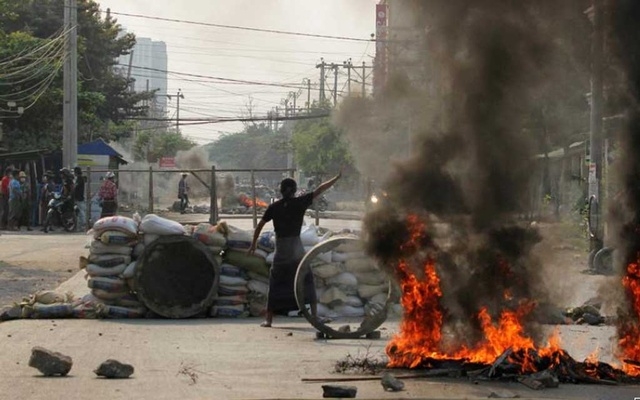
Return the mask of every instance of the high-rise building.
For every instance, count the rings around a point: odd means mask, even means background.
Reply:
[[[135,80],[133,88],[136,91],[156,90],[155,97],[155,111],[158,113],[166,113],[167,107],[167,92],[168,80],[167,75],[168,59],[167,50],[165,42],[159,41],[155,41],[149,38],[137,37],[136,44],[133,48],[131,54],[122,57],[119,63],[122,70],[126,73],[131,59],[131,76]]]

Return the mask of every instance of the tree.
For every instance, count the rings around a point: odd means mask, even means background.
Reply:
[[[91,0],[78,0],[78,69],[79,73],[78,102],[78,139],[80,143],[98,138],[109,140],[130,136],[128,117],[145,115],[147,111],[144,101],[153,97],[152,93],[134,93],[129,90],[131,82],[117,72],[114,67],[119,57],[129,53],[135,42],[134,34],[123,34],[121,28],[113,18],[101,18],[99,5]],[[63,21],[64,0],[24,0],[19,2],[0,0],[0,18],[0,35],[0,60],[6,60],[20,54],[24,50],[53,40],[62,31]],[[27,109],[22,117],[3,120],[6,146],[11,152],[38,148],[61,149],[62,129],[62,74],[60,69],[46,91],[32,108]],[[0,99],[7,98],[34,82],[22,82],[20,86],[8,76],[0,86]],[[51,61],[52,55],[40,61]],[[0,81],[3,72],[0,68]],[[26,99],[29,103],[35,99]]]
[[[333,125],[328,117],[323,118],[304,120],[297,122],[294,128],[292,140],[292,144],[297,165],[301,169],[308,175],[325,176],[335,173],[343,167],[351,166],[353,162],[346,141],[344,140],[342,131]]]
[[[273,133],[265,123],[259,124],[247,124],[241,132],[223,136],[209,146],[210,159],[214,161],[221,168],[261,169],[266,168],[286,168],[286,156],[289,145],[285,133],[281,130]]]
[[[165,130],[155,130],[151,131],[147,130],[137,134],[136,139],[133,145],[133,152],[135,161],[146,161],[153,164],[163,157],[172,157],[176,155],[178,151],[189,150],[197,144],[181,135],[181,133],[175,132],[169,132]]]

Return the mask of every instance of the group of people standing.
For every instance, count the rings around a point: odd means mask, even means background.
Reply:
[[[20,171],[11,167],[7,167],[0,182],[0,229],[17,230],[24,226],[31,231],[30,217],[31,209],[30,193],[31,193],[30,185],[27,179],[27,175],[24,171]]]
[[[43,175],[42,182],[38,187],[38,198],[37,211],[33,208],[31,185],[26,173],[10,166],[5,169],[4,174],[0,182],[0,230],[9,230],[16,231],[24,227],[30,231],[36,222],[43,224],[47,214],[49,201],[53,198],[54,192],[59,192],[67,204],[66,207],[78,206],[78,230],[84,230],[87,226],[85,215],[86,211],[85,190],[85,178],[80,167],[76,167],[71,171],[65,168],[60,171],[60,186],[55,183],[55,174],[48,170]],[[117,208],[117,186],[114,181],[116,175],[112,172],[108,172],[97,195],[102,207],[101,217],[115,215]],[[37,212],[37,222],[32,219],[33,212]]]

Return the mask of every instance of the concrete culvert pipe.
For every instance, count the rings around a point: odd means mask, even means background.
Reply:
[[[135,280],[138,297],[150,310],[166,318],[187,318],[195,316],[208,310],[215,298],[217,292],[219,279],[219,267],[212,254],[202,243],[188,236],[164,236],[148,245],[138,263],[136,270]]]
[[[338,236],[319,243],[308,252],[299,265],[295,280],[295,292],[297,304],[304,317],[322,334],[329,338],[341,339],[358,338],[372,334],[386,319],[391,303],[391,282],[386,273],[381,270],[373,259],[365,255],[362,240],[355,236]],[[305,303],[305,278],[309,273],[313,274],[318,300],[318,308],[319,318],[313,318]],[[328,313],[333,315],[322,315]]]

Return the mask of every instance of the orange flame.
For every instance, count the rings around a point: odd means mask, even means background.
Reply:
[[[483,334],[483,339],[469,348],[459,344],[456,348],[444,351],[443,334],[443,325],[444,315],[440,303],[442,291],[434,260],[429,258],[418,272],[424,276],[418,277],[406,260],[400,260],[396,270],[402,290],[402,304],[404,308],[404,315],[400,327],[400,333],[392,338],[386,349],[390,361],[388,367],[403,367],[414,368],[422,366],[429,367],[430,360],[455,359],[476,363],[491,364],[507,350],[512,349],[509,361],[517,361],[523,374],[537,371],[535,364],[536,356],[550,358],[553,365],[559,364],[560,352],[560,340],[557,331],[549,340],[547,347],[537,348],[532,338],[527,336],[521,320],[535,308],[535,304],[530,301],[521,303],[516,310],[503,310],[495,324],[486,307],[480,307],[477,317]],[[406,243],[401,246],[402,251],[414,251],[425,236],[424,226],[415,215],[406,220],[411,234]],[[500,260],[500,268],[506,273],[510,273],[510,267],[506,261]],[[506,290],[503,298],[511,298],[512,294]]]
[[[638,260],[627,265],[627,272],[622,281],[622,283],[632,303],[632,310],[635,317],[635,321],[629,321],[619,328],[619,339],[618,344],[624,359],[630,359],[636,361],[640,361],[640,289],[640,254],[638,254]],[[640,376],[640,368],[623,362],[623,371],[628,374],[634,376]]]
[[[247,207],[254,207],[254,203],[253,200],[243,193],[241,193],[238,197],[239,202],[243,205]],[[257,207],[262,208],[267,208],[268,204],[260,199],[256,199],[255,204]]]

